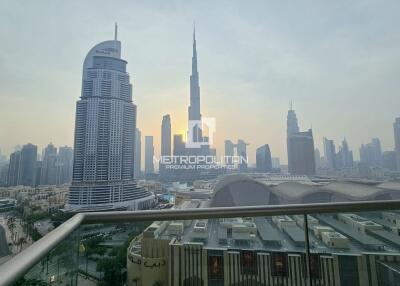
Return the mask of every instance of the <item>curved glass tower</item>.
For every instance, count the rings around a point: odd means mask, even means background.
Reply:
[[[85,59],[83,66],[82,91],[76,107],[73,178],[69,193],[69,202],[66,210],[73,211],[88,211],[114,209],[122,209],[135,210],[149,207],[153,199],[153,195],[137,185],[133,180],[134,174],[134,149],[136,121],[136,106],[132,101],[132,88],[126,68],[127,62],[121,58],[121,41],[114,40],[101,42],[91,49]]]

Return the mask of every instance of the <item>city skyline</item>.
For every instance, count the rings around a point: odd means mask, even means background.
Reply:
[[[57,145],[73,145],[74,103],[80,92],[79,70],[87,48],[104,39],[112,39],[114,19],[120,23],[120,37],[124,44],[123,56],[131,63],[128,70],[133,80],[133,98],[138,107],[138,126],[144,135],[154,135],[155,155],[160,153],[159,125],[163,114],[171,114],[172,134],[185,134],[189,91],[188,78],[190,71],[192,20],[196,19],[197,47],[202,93],[202,114],[217,118],[216,146],[218,154],[223,154],[225,139],[230,138],[234,140],[241,138],[250,143],[248,150],[251,162],[255,162],[255,148],[268,142],[273,157],[279,157],[282,163],[286,163],[285,120],[289,100],[293,100],[303,131],[312,124],[315,146],[322,150],[322,138],[327,137],[339,143],[346,136],[350,148],[355,152],[355,159],[359,159],[358,147],[374,138],[380,138],[383,150],[394,150],[393,120],[400,115],[396,109],[400,104],[394,78],[400,58],[395,52],[399,45],[389,27],[397,22],[387,5],[379,8],[378,13],[389,17],[372,21],[366,19],[374,5],[357,3],[350,5],[341,19],[349,25],[348,34],[343,34],[343,23],[327,23],[310,12],[309,16],[330,28],[342,54],[336,57],[337,65],[319,54],[323,50],[332,56],[336,50],[321,45],[333,40],[329,35],[317,34],[310,45],[295,36],[291,43],[287,42],[293,32],[275,16],[266,21],[259,16],[252,20],[248,13],[256,11],[249,8],[234,12],[231,20],[222,10],[222,5],[217,5],[215,12],[199,16],[206,9],[201,5],[188,4],[174,12],[169,6],[163,6],[165,16],[156,13],[156,18],[171,25],[152,24],[149,29],[141,30],[148,23],[137,11],[151,11],[152,5],[140,4],[135,12],[136,20],[130,21],[126,15],[106,20],[98,20],[96,31],[73,29],[91,18],[78,13],[77,20],[70,28],[56,26],[43,30],[54,46],[59,44],[60,62],[55,61],[56,54],[47,52],[49,44],[37,41],[13,24],[9,25],[9,32],[18,28],[19,35],[1,32],[6,44],[0,50],[5,59],[1,62],[3,77],[0,110],[5,119],[0,124],[0,133],[14,136],[0,136],[0,146],[4,154],[10,154],[16,144],[36,143],[40,151],[49,141]],[[13,38],[18,41],[24,40],[35,57],[24,57],[26,64],[23,71],[9,64],[23,53],[19,47],[11,52],[9,45]],[[261,7],[274,6],[279,13],[289,13],[295,22],[297,16],[285,5],[256,3]],[[317,4],[315,9],[333,22],[332,12]],[[306,22],[300,22],[300,28],[309,29],[301,32],[309,36],[317,31]],[[215,29],[208,29],[216,20],[219,11],[226,21]],[[183,16],[173,20],[166,19],[172,12]],[[12,105],[18,105],[20,112],[9,113]],[[163,48],[147,48],[164,41]],[[28,32],[41,28],[33,22]],[[151,58],[163,66],[159,68],[152,64]],[[231,12],[242,4],[226,8]],[[273,44],[282,44],[283,53]],[[308,48],[316,52],[315,57],[309,54]],[[2,15],[3,22],[8,20],[8,15]],[[331,5],[338,9],[342,3]],[[354,14],[357,9],[361,9],[361,14]],[[238,113],[244,119],[238,122]],[[379,116],[369,116],[379,111]],[[367,26],[360,30],[360,23]],[[349,21],[352,16],[358,21]],[[372,72],[380,73],[376,77]]]

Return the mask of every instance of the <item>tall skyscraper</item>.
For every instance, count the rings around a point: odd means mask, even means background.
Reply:
[[[42,164],[41,185],[56,185],[57,183],[57,148],[51,143],[46,146],[44,153]]]
[[[290,104],[290,109],[288,110],[287,119],[287,137],[288,137],[292,134],[298,133],[299,131],[299,129],[297,117],[295,112],[293,109],[292,104]]]
[[[241,157],[242,159],[239,164],[239,171],[246,171],[248,166],[247,163],[247,145],[250,145],[241,139],[239,139],[237,145],[237,155]]]
[[[397,170],[400,171],[400,117],[398,117],[397,119],[396,117],[394,124],[393,122],[394,134],[395,148],[396,156],[396,160]]]
[[[359,151],[360,151],[360,162],[364,163],[370,166],[374,166],[377,167],[381,166],[382,160],[382,154],[380,140],[377,138],[373,138],[370,143],[364,144],[362,144]]]
[[[153,199],[153,195],[137,185],[134,181],[134,149],[136,121],[136,106],[132,101],[132,88],[126,68],[127,62],[121,58],[121,42],[116,39],[116,32],[115,39],[99,43],[88,52],[83,64],[82,92],[81,97],[78,101],[76,107],[73,176],[73,180],[70,189],[68,208],[72,211],[77,210],[140,209],[149,207]]]
[[[200,95],[199,76],[197,62],[197,53],[196,44],[195,29],[193,32],[193,44],[192,67],[192,72],[190,78],[190,104],[188,108],[188,120],[191,121],[195,120],[200,121],[201,120],[200,101]],[[192,142],[202,142],[202,133],[201,126],[191,126],[189,122],[188,128],[192,128],[193,135]]]
[[[290,107],[287,114],[287,148],[288,164],[289,166],[290,159],[293,156],[290,154],[292,147],[291,149],[289,145],[290,143],[290,138],[293,134],[297,134],[299,131],[299,129],[297,117],[295,112],[293,109],[292,103],[290,103]]]
[[[318,148],[316,148],[314,152],[315,160],[316,169],[320,169],[321,167],[321,157],[320,152]]]
[[[35,179],[35,187],[38,186],[42,185],[41,181],[42,177],[42,173],[43,161],[37,161],[36,165],[35,174],[36,172]]]
[[[137,179],[141,176],[141,132],[137,127],[135,130],[135,146],[134,159],[135,157],[134,164],[134,178]]]
[[[59,151],[57,163],[57,185],[59,185],[69,183],[72,181],[73,158],[73,151],[72,147],[64,146],[59,148]]]
[[[295,133],[290,135],[288,139],[288,152],[290,155],[288,158],[288,163],[289,173],[293,175],[315,175],[315,166],[314,143],[312,131],[310,128],[308,131]]]
[[[5,164],[0,165],[0,186],[7,186],[8,171],[9,167],[9,163],[5,163]]]
[[[154,156],[154,151],[153,136],[145,136],[145,173],[146,175],[155,173],[154,172],[154,164],[153,160]]]
[[[386,152],[382,152],[382,167],[391,171],[396,171],[397,167],[396,162],[396,152],[394,151],[384,151]]]
[[[163,116],[161,128],[161,155],[164,156],[171,156],[171,124],[170,115],[168,114]]]
[[[167,156],[171,156],[171,124],[170,115],[168,114],[163,116],[161,127],[161,156],[165,157]],[[168,178],[169,176],[169,169],[166,169],[166,166],[160,160],[159,165],[159,173],[162,179],[164,180]]]
[[[185,155],[186,154],[185,143],[183,140],[183,138],[182,134],[176,134],[174,135],[173,150],[173,154],[174,156],[178,156]]]
[[[11,152],[9,163],[8,173],[7,180],[7,185],[12,186],[16,186],[18,183],[18,176],[20,165],[21,151],[16,151],[12,153]]]
[[[7,160],[6,161],[6,156],[2,154],[1,149],[0,148],[0,163],[6,162]]]
[[[352,151],[350,151],[346,138],[344,138],[342,142],[341,151],[340,149],[341,157],[341,167],[344,168],[352,167],[353,165],[353,155]]]
[[[315,162],[314,143],[313,136],[311,128],[310,130],[303,132],[299,132],[299,129],[297,117],[292,107],[292,104],[290,104],[290,108],[287,115],[287,144],[288,166],[288,170],[290,174],[295,175],[315,175]]]
[[[19,165],[18,178],[18,185],[31,186],[35,186],[36,173],[37,151],[37,146],[34,145],[29,143],[29,144],[24,145],[21,150],[20,161]]]
[[[233,160],[235,144],[230,140],[225,140],[225,164],[228,165],[232,165],[234,163]]]
[[[336,167],[336,162],[335,164],[336,158],[336,153],[334,141],[324,137],[323,140],[324,150],[324,154],[326,166],[329,169],[335,169]]]
[[[272,168],[272,164],[271,155],[270,149],[268,144],[266,144],[256,149],[256,165],[257,171],[262,172],[271,172]]]

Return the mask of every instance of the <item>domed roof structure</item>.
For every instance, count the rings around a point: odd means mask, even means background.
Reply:
[[[336,181],[325,184],[293,182],[286,182],[273,186],[267,184],[261,179],[256,179],[249,175],[238,174],[222,177],[220,181],[214,186],[214,194],[210,205],[213,207],[225,207],[242,206],[287,204],[339,202],[352,201],[383,200],[400,199],[400,192],[398,191],[400,184],[396,183],[386,183],[375,186],[368,185],[360,183]]]

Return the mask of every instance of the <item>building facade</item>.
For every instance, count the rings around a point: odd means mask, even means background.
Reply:
[[[395,148],[396,156],[396,160],[397,170],[400,171],[400,117],[398,117],[397,119],[396,117],[394,124],[393,122],[394,134]]]
[[[11,152],[9,163],[7,179],[7,185],[10,186],[14,186],[18,185],[18,176],[20,165],[21,151],[16,151],[12,153]]]
[[[24,145],[21,150],[20,161],[18,175],[18,185],[31,186],[35,186],[36,173],[37,155],[37,146],[29,143],[29,144]]]
[[[325,137],[323,138],[324,154],[326,167],[329,169],[335,169],[336,167],[336,151],[334,141]]]
[[[148,207],[153,199],[153,195],[138,186],[134,181],[134,161],[136,117],[136,106],[132,101],[132,87],[126,68],[127,62],[121,58],[121,41],[115,40],[105,41],[98,44],[91,49],[84,60],[81,97],[76,106],[73,177],[69,198],[69,209],[73,211],[85,209],[93,210],[100,209],[139,209]]]
[[[57,183],[57,148],[51,143],[45,147],[42,163],[41,175],[40,184],[43,185],[56,185]]]
[[[136,128],[135,131],[135,156],[134,165],[135,163],[134,172],[134,178],[137,179],[141,176],[141,136],[141,132],[139,128]]]
[[[288,152],[289,156],[288,159],[288,163],[289,173],[293,175],[315,175],[316,170],[315,165],[314,143],[312,130],[311,129],[305,132],[300,132],[290,135],[288,139]]]
[[[168,114],[163,116],[161,127],[161,155],[163,158],[172,156],[171,155],[171,122],[170,115]],[[160,159],[159,168],[159,173],[162,179],[165,180],[169,179],[170,170],[169,170],[165,164],[164,165]]]
[[[364,163],[369,166],[380,167],[382,162],[381,163],[382,157],[381,144],[379,139],[377,138],[373,138],[370,143],[364,144],[361,145],[360,150],[360,162]]]
[[[171,156],[171,122],[170,115],[168,114],[163,116],[161,128],[161,155],[164,156]]]
[[[295,112],[291,105],[287,117],[287,144],[288,166],[288,172],[293,175],[315,175],[316,170],[315,163],[314,142],[312,130],[310,129],[304,132],[299,132],[298,121]]]
[[[257,171],[262,172],[271,172],[272,170],[272,162],[270,149],[268,144],[266,144],[256,149],[256,165]]]
[[[154,151],[153,136],[145,136],[145,173],[146,175],[153,174],[154,172]]]
[[[309,216],[309,227],[313,244],[318,245],[321,251],[313,250],[310,256],[310,269],[307,273],[307,260],[304,249],[304,225],[303,216],[277,216],[270,218],[247,218],[183,221],[155,222],[131,242],[127,254],[127,286],[165,285],[201,285],[205,286],[262,285],[300,286],[305,285],[344,286],[350,285],[355,286],[382,286],[396,285],[400,276],[398,272],[400,257],[397,252],[386,252],[382,249],[378,251],[363,251],[364,245],[358,251],[354,251],[353,244],[348,238],[346,233],[343,235],[330,226],[320,225],[321,219]],[[363,218],[353,214],[338,214],[338,224],[348,226],[348,229],[358,229]],[[369,225],[368,230],[358,231],[355,236],[364,237],[363,231],[373,231]]]
[[[72,147],[64,146],[59,148],[59,151],[57,163],[57,185],[63,185],[61,184],[71,183],[72,179],[73,161],[73,151]]]

